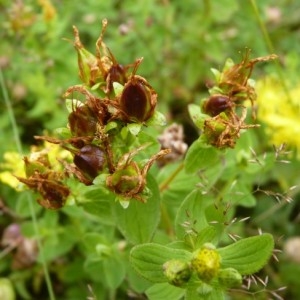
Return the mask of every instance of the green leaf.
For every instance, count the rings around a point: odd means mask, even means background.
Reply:
[[[185,169],[187,173],[194,173],[201,169],[204,169],[214,165],[218,160],[219,157],[219,153],[214,147],[204,144],[202,140],[198,139],[191,145],[187,152],[185,160]]]
[[[112,289],[116,289],[120,285],[124,279],[126,274],[125,267],[123,261],[117,255],[113,255],[103,259],[98,259],[94,256],[90,256],[85,262],[84,267],[85,271],[96,281],[100,281],[105,284],[108,288]]]
[[[256,202],[256,198],[253,195],[251,184],[239,179],[240,180],[238,180],[234,182],[235,184],[230,186],[228,191],[225,193],[224,198],[223,197],[224,202],[228,202],[233,204],[236,205],[240,205],[246,207],[251,207],[255,206]]]
[[[189,114],[191,118],[194,123],[198,128],[202,128],[204,124],[205,118],[206,120],[209,116],[205,114],[202,113],[201,110],[200,106],[195,104],[189,104],[188,107]]]
[[[212,226],[208,226],[206,227],[198,233],[196,240],[195,247],[196,249],[201,247],[204,243],[213,243],[217,237],[217,230]]]
[[[205,213],[205,209],[210,202],[207,198],[207,195],[202,195],[201,191],[197,189],[191,192],[184,200],[178,210],[175,221],[175,229],[176,235],[178,239],[182,239],[186,236],[187,228],[182,225],[189,223],[194,230],[199,231],[206,227],[208,224],[206,220]]]
[[[133,199],[130,200],[130,204],[128,208],[124,209],[118,202],[114,203],[113,208],[113,212],[114,218],[120,232],[124,235],[126,239],[134,244],[149,242],[153,236],[159,222],[160,216],[160,195],[158,187],[156,181],[151,175],[147,175],[147,188],[150,189],[152,195],[148,198],[146,203]]]
[[[38,261],[40,262],[45,259],[47,261],[51,261],[58,257],[59,257],[69,252],[74,246],[80,237],[80,236],[74,227],[70,225],[66,225],[63,227],[43,228],[44,231],[48,229],[45,240],[43,244],[43,257],[40,253],[38,256]]]
[[[142,127],[142,124],[140,123],[131,123],[127,125],[127,127],[130,133],[135,136],[138,135],[138,134],[140,131]]]
[[[135,270],[142,276],[150,281],[158,283],[161,282],[166,282],[167,280],[163,272],[163,264],[168,261],[172,259],[180,259],[185,261],[189,261],[192,257],[192,253],[184,250],[171,248],[158,244],[150,243],[136,246],[132,249],[130,253],[130,257],[131,263]]]
[[[162,194],[162,200],[167,208],[176,207],[177,208],[182,202],[182,201],[195,187],[198,182],[199,184],[199,177],[195,176],[190,176],[190,174],[187,174],[183,168],[177,174],[173,180],[169,182],[167,188],[163,189]],[[180,167],[181,169],[181,162],[169,164],[160,169],[160,171],[157,177],[157,181],[161,183],[167,182],[170,177],[170,174],[175,174]]]
[[[97,217],[100,222],[106,224],[113,224],[112,210],[111,207],[114,201],[115,196],[106,189],[102,187],[92,186],[90,189],[77,197],[76,198],[76,203],[80,206],[87,212]]]
[[[171,285],[167,283],[158,283],[147,289],[146,292],[145,292],[149,300],[156,300],[160,299],[169,300],[173,300],[182,299],[185,293],[185,290]]]
[[[125,277],[126,273],[125,267],[123,262],[120,257],[115,255],[104,260],[103,263],[103,274],[105,277],[107,285],[110,289],[115,289],[121,284]]]
[[[219,289],[213,288],[210,292],[202,294],[201,292],[201,288],[206,284],[202,283],[199,289],[194,287],[190,288],[187,289],[186,294],[185,300],[223,300],[225,299],[223,291]],[[207,285],[208,289],[210,286]]]
[[[263,234],[258,236],[246,238],[238,241],[235,243],[230,245],[223,248],[219,248],[218,251],[222,258],[221,263],[221,268],[227,268],[231,267],[235,269],[243,275],[246,275],[254,273],[258,271],[266,264],[272,253],[274,245],[274,241],[272,235],[268,234]]]
[[[160,112],[156,110],[155,111],[153,115],[146,123],[147,126],[165,126],[166,124],[166,117]]]

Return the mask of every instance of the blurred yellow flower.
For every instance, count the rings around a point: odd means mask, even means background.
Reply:
[[[45,22],[48,22],[52,20],[56,17],[56,10],[54,6],[51,1],[52,0],[39,0],[38,3],[39,4],[40,4],[43,10],[43,15]]]
[[[5,162],[0,165],[1,170],[0,175],[0,181],[1,181],[6,184],[17,190],[19,190],[21,186],[20,182],[18,180],[14,175],[22,177],[26,177],[25,176],[24,164],[21,156],[16,152],[6,152],[3,157]]]
[[[26,178],[24,162],[22,156],[16,152],[7,152],[3,155],[4,161],[0,166],[0,181],[8,185],[17,190],[22,190],[24,186],[20,182],[15,176]],[[61,164],[59,164],[58,159],[65,160],[71,160],[72,156],[70,152],[62,148],[58,145],[45,142],[42,150],[35,146],[32,147],[31,152],[28,156],[29,161],[34,161],[38,159],[38,157],[47,156],[52,169],[56,171],[61,171],[63,168]]]
[[[288,90],[290,97],[287,95],[280,81],[273,78],[268,77],[263,80],[257,82],[256,88],[258,96],[257,100],[258,102],[258,117],[262,122],[266,124],[266,132],[270,138],[270,143],[277,145],[285,143],[292,147],[296,147],[298,155],[300,154],[300,84]]]

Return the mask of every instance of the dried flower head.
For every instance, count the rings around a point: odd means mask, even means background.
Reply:
[[[183,126],[175,123],[173,123],[164,130],[162,134],[158,137],[158,141],[160,142],[162,149],[170,149],[171,151],[170,153],[164,156],[160,159],[158,161],[159,165],[162,166],[168,163],[180,160],[184,155],[187,150],[188,146],[184,141],[184,137]]]

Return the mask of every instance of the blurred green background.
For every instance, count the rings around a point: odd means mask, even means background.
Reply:
[[[31,145],[35,143],[33,136],[40,135],[66,125],[66,110],[64,101],[61,96],[68,86],[79,84],[76,52],[73,46],[73,38],[72,25],[76,25],[80,32],[81,40],[87,49],[95,53],[95,43],[101,31],[101,20],[106,17],[109,23],[104,40],[120,63],[125,64],[134,62],[136,58],[145,57],[137,73],[145,77],[158,93],[159,109],[166,114],[169,123],[175,121],[184,124],[186,139],[189,144],[199,135],[189,118],[186,107],[190,103],[199,103],[200,99],[207,96],[207,89],[213,77],[210,68],[221,68],[226,58],[230,57],[235,61],[240,61],[242,51],[247,47],[252,49],[252,56],[257,57],[270,54],[270,50],[261,30],[259,22],[250,1],[228,0],[187,0],[103,1],[88,0],[84,1],[62,1],[54,0],[22,1],[0,0],[0,7],[0,63],[5,83],[17,123],[24,152],[28,152]],[[257,2],[259,14],[263,22],[283,69],[289,87],[299,84],[300,50],[300,4],[298,0],[265,0]],[[293,203],[289,205],[276,204],[261,200],[254,209],[240,214],[260,215],[264,211],[268,212],[267,217],[262,218],[262,222],[254,222],[256,226],[286,239],[290,236],[300,236],[299,196],[295,193]],[[299,299],[300,257],[297,263],[284,254],[279,262],[270,268],[272,287],[289,286],[284,296],[287,299]],[[4,152],[17,150],[11,124],[5,103],[1,94],[0,111],[0,163],[3,163]],[[273,172],[281,172],[287,176],[290,186],[299,183],[299,161],[297,157],[293,161],[293,166],[278,168]],[[269,74],[277,74],[275,63],[257,65],[253,78],[258,80]],[[18,199],[16,192],[4,184],[0,184],[0,200],[5,202],[9,199]],[[10,270],[4,263],[0,270],[0,276],[6,276]],[[10,219],[5,216],[0,222],[1,232]],[[266,299],[257,295],[248,299]],[[274,175],[274,185],[276,187],[278,178]],[[282,239],[278,246],[285,247]],[[14,204],[6,204],[13,209]]]

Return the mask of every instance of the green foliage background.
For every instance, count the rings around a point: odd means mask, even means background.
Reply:
[[[147,1],[120,1],[51,1],[57,13],[51,20],[45,20],[43,13],[44,6],[38,1],[15,1],[1,0],[0,5],[1,40],[0,49],[0,63],[17,123],[24,152],[34,143],[33,136],[50,132],[56,128],[65,126],[67,112],[61,95],[67,87],[78,83],[77,72],[77,56],[72,44],[73,39],[72,24],[77,26],[84,44],[92,53],[95,48],[94,42],[101,32],[101,20],[107,17],[109,24],[104,40],[120,63],[129,64],[139,57],[145,57],[138,71],[155,88],[159,96],[159,110],[166,114],[169,122],[175,121],[184,125],[187,143],[191,144],[199,135],[188,115],[187,105],[193,103],[198,104],[200,99],[207,95],[207,86],[212,80],[210,68],[221,68],[226,58],[231,57],[235,62],[240,60],[240,52],[246,47],[252,48],[253,58],[270,54],[250,1],[227,0]],[[126,299],[125,287],[121,286],[116,294],[115,290],[123,279],[125,255],[117,258],[112,254],[121,246],[114,228],[110,226],[110,219],[103,216],[100,223],[96,216],[82,215],[80,208],[65,208],[59,213],[42,211],[36,204],[35,209],[39,215],[39,226],[44,243],[45,257],[51,271],[53,283],[63,287],[63,291],[59,291],[57,299],[87,299],[87,283],[99,281],[99,274],[103,274],[103,283],[93,285],[94,293],[99,297]],[[246,201],[250,206],[239,207],[236,213],[239,217],[251,216],[251,222],[234,229],[243,236],[254,234],[257,227],[274,235],[278,248],[282,248],[286,237],[300,235],[299,220],[299,196],[294,192],[294,202],[288,205],[284,202],[270,201],[270,195],[260,193],[255,203],[252,193]],[[265,25],[276,52],[282,62],[300,54],[300,26],[299,22],[300,6],[297,0],[266,0],[257,2],[260,15]],[[291,262],[283,255],[278,263],[272,262],[267,273],[270,277],[269,290],[289,286],[283,296],[287,299],[296,299],[300,297],[297,282],[300,272],[300,266]],[[0,198],[17,216],[16,220],[7,214],[0,218],[1,232],[11,222],[22,218],[22,232],[29,237],[34,235],[29,211],[24,200],[24,193],[19,194],[5,184],[0,183]],[[39,287],[38,278],[39,266],[22,272],[10,270],[8,257],[2,257],[0,263],[0,273],[2,277],[8,276],[20,283],[18,289],[19,299],[33,299],[36,290],[41,290],[46,300],[45,286]],[[272,165],[261,180],[267,187],[280,193],[299,183],[299,160],[293,159],[293,165]],[[0,164],[6,151],[16,151],[16,146],[11,125],[4,101],[0,101]],[[192,183],[189,175],[180,174],[169,190],[164,191],[160,196],[171,206],[182,202],[179,196],[186,196],[186,190],[180,188]],[[143,292],[148,283],[141,279],[132,271],[129,275],[134,293]],[[251,145],[261,153],[270,147],[267,143],[260,143],[261,131],[257,137],[250,135]],[[257,67],[254,78],[258,79],[262,74],[275,73],[274,63]],[[268,16],[267,9],[277,6],[282,15],[277,21]],[[255,180],[256,170],[246,170],[251,176],[246,175],[249,187]],[[170,166],[158,176],[162,181],[174,166]],[[156,234],[156,241],[168,240],[162,231]],[[90,243],[100,244],[104,246],[95,253]],[[99,254],[110,257],[104,264]],[[245,176],[241,167],[238,173],[232,176]],[[232,299],[240,299],[241,295],[232,293]],[[82,261],[84,256],[89,256],[83,267]],[[226,181],[228,173],[220,175]],[[118,274],[109,270],[120,269]],[[16,4],[22,5],[17,9],[13,12]],[[256,299],[266,299],[264,294]],[[34,278],[35,284],[27,283]],[[253,299],[245,294],[245,299]],[[212,183],[215,174],[211,174]]]

